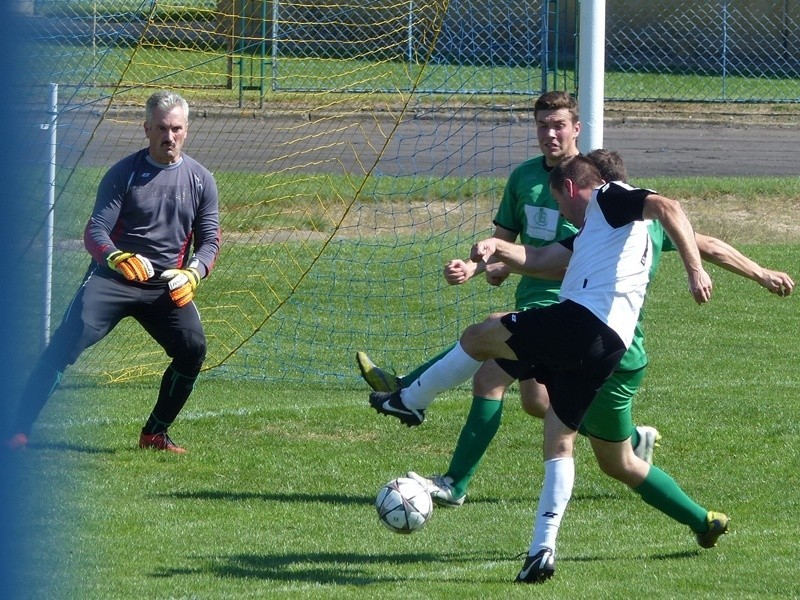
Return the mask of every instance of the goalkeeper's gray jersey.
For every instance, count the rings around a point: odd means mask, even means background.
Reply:
[[[86,248],[102,269],[107,269],[106,258],[111,251],[119,250],[141,254],[152,262],[157,277],[165,269],[184,268],[192,258],[197,258],[197,267],[203,277],[212,269],[218,254],[220,242],[217,187],[212,174],[197,161],[183,153],[179,162],[173,165],[162,165],[152,162],[146,148],[125,158],[111,167],[99,184],[95,206],[85,230],[84,239]]]

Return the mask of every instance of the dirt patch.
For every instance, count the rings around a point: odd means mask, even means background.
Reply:
[[[695,230],[721,239],[734,245],[749,244],[783,244],[800,242],[800,197],[776,199],[764,198],[754,201],[746,201],[734,196],[721,196],[710,199],[706,198],[681,199],[684,209],[694,225]]]
[[[344,208],[340,205],[328,210],[322,222],[332,223],[331,229],[326,231],[311,231],[302,228],[245,232],[225,232],[226,243],[259,244],[323,241],[331,237],[351,239],[394,236],[414,236],[422,239],[451,233],[461,239],[490,235],[492,229],[491,222],[496,208],[490,199],[462,202],[425,202],[365,203],[345,216],[338,230],[334,232],[334,224],[342,219]],[[734,245],[757,244],[781,244],[800,243],[800,196],[792,198],[745,200],[732,195],[721,195],[716,197],[681,198],[681,202],[696,231],[719,238]]]

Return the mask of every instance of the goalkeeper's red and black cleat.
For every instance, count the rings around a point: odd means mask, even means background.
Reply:
[[[28,437],[23,433],[16,433],[5,441],[6,448],[13,451],[22,450],[26,448],[28,443]]]
[[[176,445],[164,431],[153,434],[148,434],[142,433],[140,436],[139,447],[143,449],[152,449],[169,451],[174,453],[181,454],[186,453],[186,449]]]

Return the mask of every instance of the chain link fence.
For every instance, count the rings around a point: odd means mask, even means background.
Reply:
[[[800,102],[800,3],[796,0],[720,0],[688,3],[669,0],[656,3],[612,1],[607,9],[607,78],[606,97],[610,100],[679,100],[683,101]]]
[[[397,92],[536,95],[549,88],[577,90],[576,49],[579,37],[577,0],[397,0],[302,2],[278,0],[72,0],[14,0],[28,14],[34,71],[50,81],[54,73],[60,85],[129,88],[168,79],[173,86],[231,89],[241,104],[256,96],[261,104],[277,91]],[[607,9],[606,99],[624,101],[800,102],[800,0],[709,0],[690,3],[667,0],[657,3],[608,0]]]

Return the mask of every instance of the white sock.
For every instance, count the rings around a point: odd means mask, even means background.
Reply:
[[[482,364],[482,361],[478,361],[469,356],[458,342],[454,348],[419,376],[420,377],[401,391],[401,398],[404,404],[409,408],[421,410],[426,408],[433,402],[435,395],[452,388],[472,378]]]
[[[544,462],[544,480],[537,510],[530,548],[528,555],[534,555],[544,548],[550,548],[555,553],[558,530],[572,492],[575,476],[575,467],[573,457],[550,459]]]

